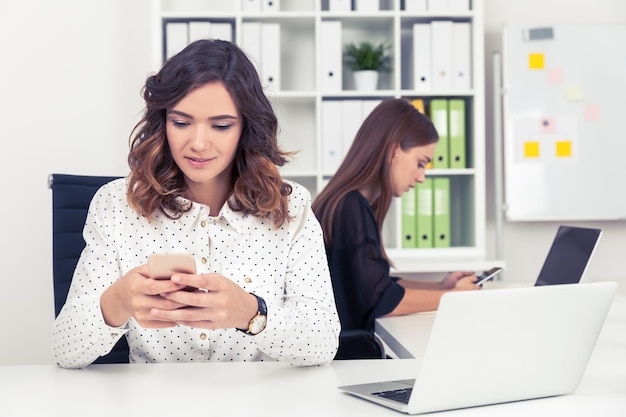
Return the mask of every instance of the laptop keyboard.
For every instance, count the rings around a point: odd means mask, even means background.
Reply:
[[[408,404],[410,396],[412,391],[412,387],[404,388],[386,391],[376,392],[372,393],[372,395],[406,404]]]

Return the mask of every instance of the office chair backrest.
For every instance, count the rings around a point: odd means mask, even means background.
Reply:
[[[101,186],[119,177],[107,176],[92,176],[57,174],[50,174],[48,186],[52,190],[53,230],[53,280],[55,311],[55,317],[59,314],[65,302],[77,263],[85,244],[82,234],[89,206],[94,195]],[[116,345],[110,353],[98,359],[94,363],[128,363],[129,349],[124,336]]]
[[[341,330],[339,338],[339,346],[338,351],[334,359],[337,360],[360,359],[385,359],[386,355],[383,344],[373,331],[369,331],[357,329],[352,329],[348,330]]]

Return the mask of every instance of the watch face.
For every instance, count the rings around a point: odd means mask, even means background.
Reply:
[[[258,315],[251,321],[249,331],[251,334],[255,334],[255,335],[259,333],[265,328],[267,321],[267,317],[263,315]]]

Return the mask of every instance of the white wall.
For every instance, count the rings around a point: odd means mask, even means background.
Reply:
[[[142,110],[140,89],[151,68],[151,29],[150,0],[102,0],[98,1],[64,0],[0,0],[0,7],[0,184],[3,191],[0,219],[2,272],[0,276],[0,327],[3,333],[0,349],[0,364],[52,362],[50,333],[53,316],[53,302],[51,260],[51,192],[47,187],[48,173],[68,173],[124,175],[127,171],[126,160],[128,137]]]
[[[50,332],[53,316],[51,257],[51,193],[46,184],[48,174],[53,172],[124,175],[127,171],[126,158],[128,135],[143,109],[139,91],[151,69],[152,58],[150,0],[0,0],[0,137],[3,141],[0,156],[0,181],[4,194],[0,217],[0,250],[3,268],[0,280],[0,328],[3,332],[0,348],[0,364],[23,363],[51,363]],[[500,27],[503,22],[519,19],[541,23],[582,22],[626,22],[626,3],[622,0],[485,0],[488,144],[492,144],[491,119],[491,52],[500,49]],[[504,253],[507,264],[507,279],[523,280],[536,276],[556,229],[557,223],[506,223],[504,230]],[[625,280],[621,259],[626,240],[626,224],[622,222],[585,223],[604,228],[605,234],[589,272],[593,278]],[[489,179],[487,205],[493,207],[493,182]],[[493,209],[489,209],[489,235],[493,236]],[[488,176],[493,177],[493,168],[489,167]],[[494,253],[492,237],[489,252]]]
[[[501,51],[501,26],[507,22],[528,22],[540,24],[577,23],[611,23],[626,24],[626,3],[622,0],[523,0],[484,0],[485,8],[485,34],[486,102],[487,148],[487,197],[489,234],[494,237],[494,197],[493,140],[492,57],[494,51]],[[537,276],[559,224],[555,222],[505,222],[503,230],[503,246],[502,250],[507,266],[505,276],[507,280],[525,281],[532,280]],[[620,292],[626,293],[626,273],[622,261],[626,247],[626,222],[620,221],[604,222],[568,222],[568,224],[602,228],[604,232],[587,272],[587,277],[592,280],[616,280],[620,282]],[[489,254],[495,254],[494,239],[490,239]],[[624,192],[621,190],[606,190],[606,192]],[[581,188],[581,200],[585,191]],[[594,66],[600,63],[589,63]],[[593,169],[593,165],[586,168]]]

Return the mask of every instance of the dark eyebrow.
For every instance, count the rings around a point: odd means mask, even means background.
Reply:
[[[427,163],[433,162],[431,161],[433,160],[429,157],[425,157]]]
[[[211,117],[208,119],[213,121],[218,120],[226,120],[224,119],[233,120],[237,120],[237,117],[232,115],[225,114],[223,115],[219,115]],[[193,119],[193,116],[181,111],[173,109],[172,109],[167,112],[167,114],[176,114],[182,117]]]
[[[167,111],[167,114],[176,114],[180,116],[188,118],[192,118],[192,116],[188,114],[181,111],[176,110],[172,109]]]

